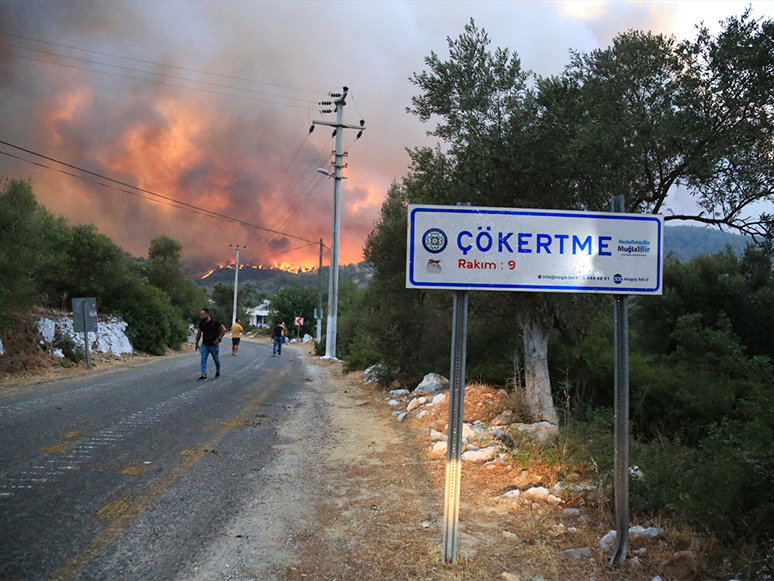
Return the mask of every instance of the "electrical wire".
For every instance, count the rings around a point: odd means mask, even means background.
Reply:
[[[199,207],[192,204],[153,192],[79,167],[10,143],[0,140],[0,144],[22,151],[29,154],[87,174],[112,183],[120,185],[153,197],[141,196],[135,193],[86,178],[82,176],[54,168],[1,151],[2,154],[74,177],[126,193],[159,203],[205,215],[271,233],[273,235],[277,234],[312,244],[317,244],[318,242],[294,235],[278,231]]]
[[[160,73],[97,61],[71,56],[63,55],[58,53],[23,47],[6,43],[0,42],[0,45],[20,50],[24,50],[57,57],[74,60],[88,64],[97,65],[115,68],[130,72],[134,72],[190,82],[239,91],[244,91],[250,93],[303,102],[308,105],[316,103],[307,99],[302,99],[294,97],[288,97],[281,95],[226,85],[163,73]],[[69,67],[72,65],[50,61],[41,61],[62,66]],[[20,58],[28,58],[21,55],[10,53],[3,54],[11,54]],[[106,72],[92,69],[82,69],[94,72]],[[197,89],[193,87],[187,87],[190,89]]]
[[[125,56],[72,46],[18,35],[7,32],[0,32],[0,34],[24,40],[66,48],[94,54],[127,60],[140,63],[166,67],[201,74],[205,74],[213,76],[257,84],[260,84],[297,91],[319,94],[319,91],[299,88],[239,77],[194,69],[168,64],[134,58]]]
[[[68,65],[47,60],[0,51],[0,54],[10,55],[15,57],[57,66],[101,74],[122,78],[136,80],[144,82],[196,91],[211,94],[236,98],[250,101],[270,104],[300,109],[308,111],[308,107],[277,102],[226,93],[172,83],[147,79],[103,71],[72,65]]]
[[[328,145],[330,138],[321,148],[311,162],[304,171],[290,188],[287,192],[292,192],[307,172],[314,166],[318,164],[317,160]],[[266,221],[268,224],[272,224],[272,219],[277,210],[278,206],[275,206],[271,213],[267,216]],[[272,200],[273,195],[282,179],[281,177],[279,181],[268,198],[268,202],[269,204]],[[282,178],[285,174],[284,172]]]

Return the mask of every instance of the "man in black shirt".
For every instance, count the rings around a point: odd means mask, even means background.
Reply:
[[[273,329],[273,356],[277,355],[281,355],[282,344],[284,341],[284,329],[279,322],[275,322],[275,325]]]
[[[210,313],[208,309],[202,309],[200,315],[200,321],[195,342],[196,350],[199,350],[200,340],[201,338],[201,375],[197,380],[206,380],[207,376],[206,372],[208,355],[212,355],[214,361],[216,366],[216,377],[220,377],[219,345],[226,332],[226,328],[220,323],[211,318]]]

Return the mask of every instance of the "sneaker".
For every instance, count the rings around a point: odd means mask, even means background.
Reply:
[[[217,370],[215,376],[216,378],[220,377],[220,372],[218,371]]]
[[[206,374],[202,374],[201,376],[197,378],[197,382],[198,381],[206,380],[207,378]]]

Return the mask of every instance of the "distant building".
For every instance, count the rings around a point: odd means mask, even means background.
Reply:
[[[267,321],[269,314],[270,304],[270,300],[265,300],[262,304],[256,307],[246,309],[246,311],[249,316],[249,325],[256,327],[267,328],[269,325]]]

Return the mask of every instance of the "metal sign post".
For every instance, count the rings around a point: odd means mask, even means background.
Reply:
[[[610,563],[614,566],[622,566],[625,560],[628,544],[629,518],[629,484],[628,480],[629,456],[629,375],[628,318],[627,295],[617,294],[613,296],[615,301],[614,314],[614,348],[615,352],[614,391],[615,420],[614,435],[614,493],[617,531],[616,544]],[[612,202],[612,212],[624,212],[624,196],[614,196]]]
[[[462,430],[464,411],[464,391],[466,360],[466,348],[468,305],[468,291],[454,291],[454,298],[449,403],[449,421],[446,472],[443,544],[443,560],[448,563],[456,563],[458,530],[461,466]]]
[[[295,317],[295,323],[297,327],[297,337],[300,343],[301,336],[300,338],[300,329],[303,324],[304,318],[302,317]]]
[[[90,360],[88,336],[89,332],[97,333],[97,319],[96,298],[75,298],[72,300],[73,310],[73,326],[76,333],[82,332],[84,335],[84,341],[85,357],[88,369],[92,368]]]

